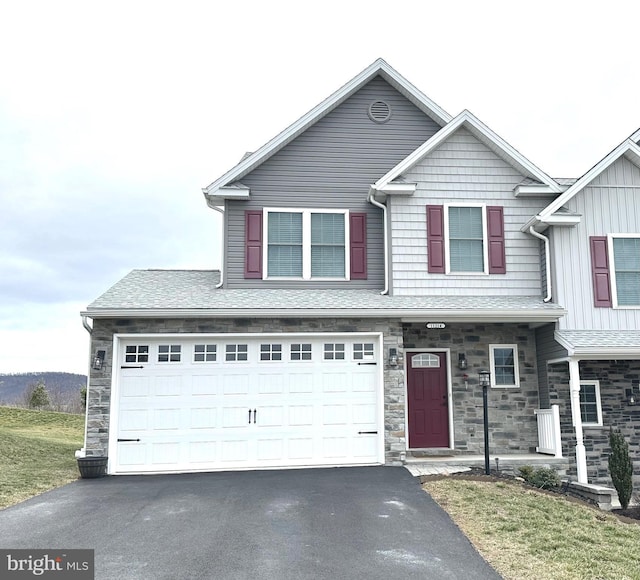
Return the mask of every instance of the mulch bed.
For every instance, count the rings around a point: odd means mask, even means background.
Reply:
[[[507,481],[534,489],[542,493],[546,493],[552,495],[560,495],[570,501],[582,504],[600,511],[596,503],[575,493],[561,486],[551,489],[541,489],[530,485],[520,477],[515,476],[508,472],[492,470],[490,475],[486,475],[483,468],[478,468],[474,467],[469,471],[455,473],[448,475],[436,475],[420,476],[421,483],[451,478],[472,481],[479,481],[490,482]],[[612,510],[609,513],[615,516],[621,521],[625,523],[640,524],[640,506],[629,507],[625,510],[622,509]]]

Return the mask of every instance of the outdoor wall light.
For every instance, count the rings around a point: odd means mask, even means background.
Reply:
[[[466,355],[465,353],[459,353],[458,358],[458,366],[460,370],[464,370],[467,368],[467,364]]]
[[[632,406],[639,404],[640,400],[640,390],[637,386],[633,386],[625,390],[626,402],[627,405]]]
[[[397,349],[395,348],[390,348],[389,351],[389,360],[388,362],[389,366],[394,367],[398,366],[398,356]]]
[[[479,383],[481,387],[485,388],[490,386],[490,372],[485,370],[481,370],[480,372],[479,370]]]
[[[94,370],[101,370],[103,367],[105,359],[106,354],[106,350],[98,350],[95,356],[93,361],[93,365],[92,365]]]

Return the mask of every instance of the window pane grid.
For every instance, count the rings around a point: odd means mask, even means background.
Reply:
[[[345,277],[345,225],[344,214],[324,213],[311,213],[311,277]]]
[[[595,384],[580,384],[580,407],[582,422],[585,423],[599,424],[598,404]]]
[[[311,360],[312,356],[312,349],[310,343],[292,343],[291,346],[291,360],[294,361],[307,360]]]
[[[449,244],[449,258],[450,272],[484,272],[484,240],[482,216],[482,207],[448,207]]]
[[[615,267],[615,275],[617,294],[618,305],[629,306],[640,305],[640,238],[614,238],[613,243]]]
[[[212,362],[216,361],[217,353],[217,348],[215,344],[196,344],[194,347],[194,362]]]
[[[298,212],[269,212],[268,217],[268,239],[267,266],[268,276],[302,277],[302,214]]]

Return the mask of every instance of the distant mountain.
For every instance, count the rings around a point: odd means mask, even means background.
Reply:
[[[23,401],[25,390],[32,384],[42,381],[49,393],[56,394],[67,397],[77,394],[87,384],[87,376],[78,374],[59,372],[34,372],[34,373],[0,374],[0,404],[13,404]]]

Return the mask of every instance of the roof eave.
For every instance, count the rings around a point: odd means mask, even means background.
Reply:
[[[566,314],[566,310],[558,308],[543,310],[534,309],[504,310],[396,309],[365,309],[349,308],[341,309],[315,308],[311,309],[269,308],[180,309],[161,308],[155,309],[112,309],[90,308],[80,314],[91,319],[138,318],[227,318],[232,317],[245,318],[249,317],[318,318],[399,318],[407,322],[423,322],[427,319],[445,322],[526,322],[537,323],[554,322]]]

